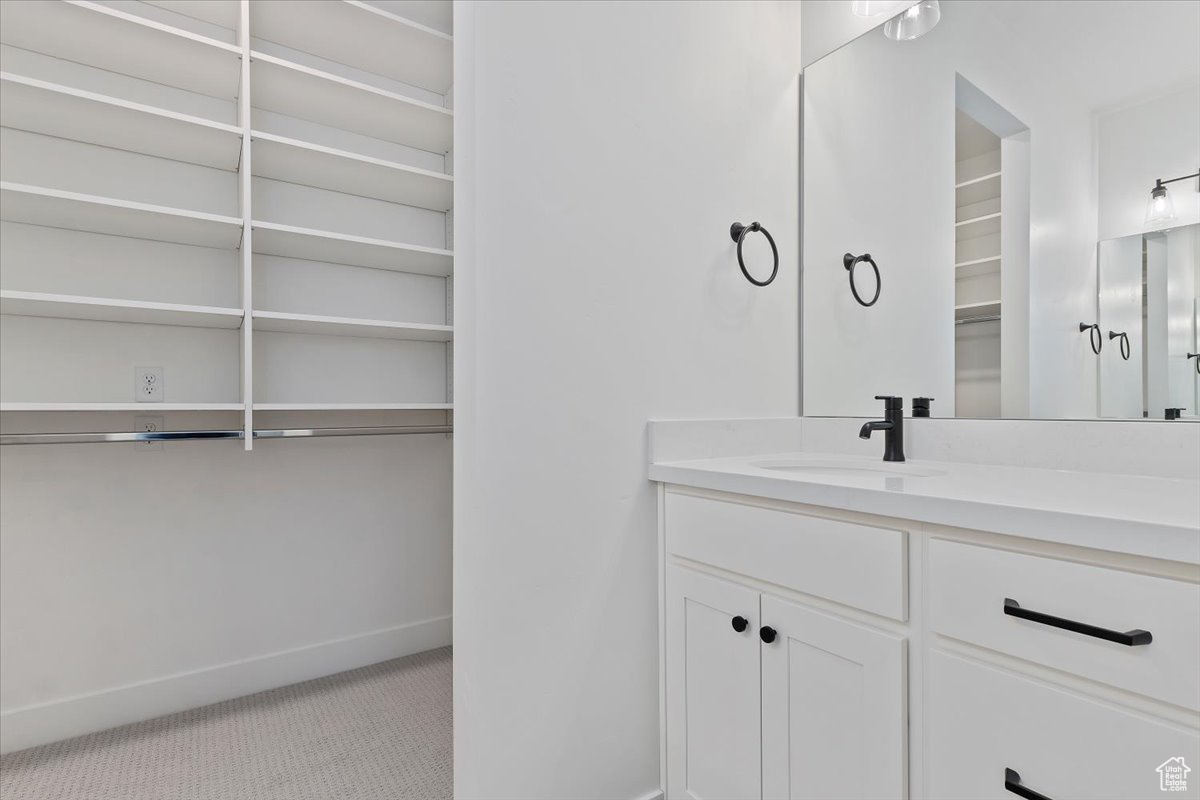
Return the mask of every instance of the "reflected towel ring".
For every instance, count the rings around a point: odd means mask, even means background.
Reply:
[[[881,288],[881,278],[879,268],[870,255],[866,254],[855,256],[850,253],[845,253],[843,257],[844,268],[848,271],[850,288],[855,300],[864,307],[869,307],[875,304],[880,296]],[[864,301],[858,293],[854,278],[855,268],[859,262],[865,262],[870,264],[874,272],[876,283],[875,294],[869,302]]]
[[[777,274],[779,266],[779,254],[773,238],[761,224],[756,221],[747,226],[737,222],[733,223],[730,228],[730,236],[737,244],[737,259],[742,272],[746,279],[756,286],[762,287],[772,283]],[[744,262],[742,252],[742,243],[749,232],[761,232],[766,238],[772,250],[773,256],[773,267],[770,276],[766,279],[761,281],[753,277],[749,272]]]
[[[1103,338],[1098,324],[1089,324],[1081,322],[1079,325],[1079,332],[1091,331],[1090,336],[1091,346],[1094,353],[1099,355],[1102,348]]]
[[[1120,350],[1123,360],[1129,360],[1131,355],[1129,338],[1126,332],[1116,332],[1110,330],[1108,334],[1109,340],[1120,337],[1121,340],[1120,345]]]
[[[1195,365],[1197,373],[1200,373],[1200,353],[1188,353],[1187,356],[1188,359],[1195,359]]]

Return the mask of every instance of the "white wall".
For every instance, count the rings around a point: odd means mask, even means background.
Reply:
[[[656,499],[646,475],[646,422],[653,417],[792,415],[798,406],[798,115],[800,56],[799,4],[784,2],[583,3],[485,2],[456,4],[456,204],[455,669],[455,791],[459,798],[636,798],[659,788]],[[755,218],[771,229],[781,251],[780,277],[766,289],[753,288],[738,272],[728,225]]]
[[[1151,189],[1157,179],[1170,179],[1200,171],[1200,85],[1100,116],[1097,120],[1099,213],[1099,239],[1107,239],[1141,233],[1163,226],[1146,227],[1144,220]],[[1200,222],[1200,194],[1195,179],[1167,185],[1178,219],[1167,228]]]
[[[286,684],[446,644],[450,633],[450,442],[442,435],[259,443],[249,454],[236,442],[167,442],[159,452],[138,452],[133,445],[6,446],[0,450],[0,744],[8,751]],[[25,416],[8,429],[45,430],[48,423]],[[98,417],[73,421],[80,427],[104,425]]]

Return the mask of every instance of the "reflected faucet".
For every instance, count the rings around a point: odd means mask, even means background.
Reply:
[[[869,439],[873,431],[879,430],[885,432],[885,449],[883,460],[890,462],[904,462],[905,458],[903,450],[903,401],[901,397],[893,396],[876,396],[875,399],[885,401],[885,419],[881,421],[869,421],[862,426],[859,433],[860,438]]]

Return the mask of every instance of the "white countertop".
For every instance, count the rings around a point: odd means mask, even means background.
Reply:
[[[651,463],[649,479],[668,483],[999,533],[1136,555],[1200,564],[1200,480],[1164,478],[966,463],[921,461],[887,464],[878,459],[808,452],[801,452]],[[804,473],[769,470],[763,465],[790,461],[823,463],[827,466],[863,466],[891,470],[880,474],[841,473],[837,469]],[[917,476],[922,471],[942,474]]]

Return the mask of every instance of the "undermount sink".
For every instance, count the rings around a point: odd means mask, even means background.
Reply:
[[[932,477],[946,475],[947,471],[902,463],[885,463],[873,464],[848,460],[808,459],[776,459],[751,463],[751,466],[767,470],[791,473],[799,475],[821,475],[847,477]]]

